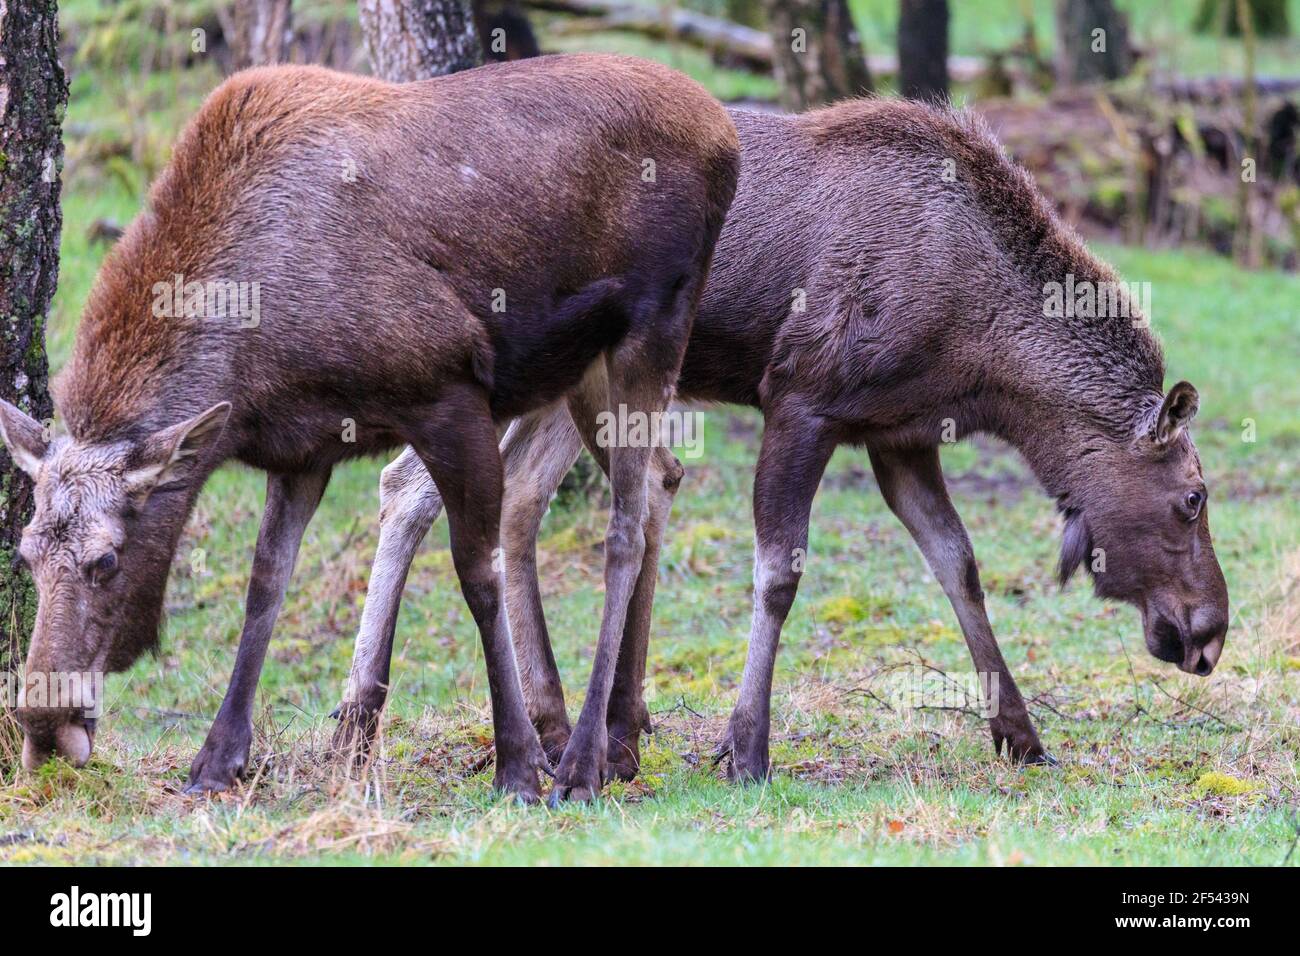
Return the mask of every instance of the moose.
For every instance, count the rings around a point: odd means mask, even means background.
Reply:
[[[670,401],[697,303],[738,174],[738,137],[726,111],[698,85],[668,68],[626,57],[584,55],[531,59],[402,86],[307,66],[267,68],[238,73],[213,92],[183,133],[143,212],[106,258],[80,323],[70,363],[55,384],[56,405],[70,434],[52,438],[20,409],[0,404],[0,432],[13,458],[35,481],[36,510],[19,547],[36,580],[39,604],[27,664],[28,673],[121,671],[158,642],[165,582],[187,517],[208,475],[231,458],[269,473],[233,678],[188,779],[190,792],[229,788],[248,764],[255,688],[303,534],[338,461],[407,445],[415,449],[448,510],[454,567],[484,645],[496,741],[495,787],[528,802],[540,798],[538,771],[551,769],[525,708],[495,568],[504,477],[497,443],[504,423],[564,398],[657,413]],[[649,447],[609,449],[613,502],[606,541],[605,600],[587,716],[556,769],[557,787],[581,797],[602,784],[607,697],[645,544],[642,532]],[[81,709],[49,705],[19,709],[28,769],[57,753],[80,766],[90,757],[96,727]],[[214,317],[202,291],[212,283],[257,283],[260,316]],[[184,302],[168,303],[173,280]]]
[[[976,117],[949,109],[887,100],[856,100],[794,117],[732,111],[742,146],[741,176],[692,331],[678,386],[679,398],[758,407],[765,424],[752,495],[756,537],[752,624],[739,697],[718,752],[735,781],[767,779],[771,684],[778,641],[805,565],[811,504],[827,461],[842,442],[866,447],[884,500],[907,528],[956,613],[977,672],[997,676],[997,710],[990,723],[995,751],[1025,763],[1051,762],[993,635],[970,540],[944,486],[939,444],[979,431],[1001,437],[1020,452],[1065,518],[1059,580],[1086,565],[1098,596],[1138,606],[1149,652],[1191,674],[1208,676],[1224,649],[1229,595],[1211,541],[1205,483],[1188,426],[1199,405],[1196,390],[1183,381],[1163,392],[1163,355],[1141,312],[1111,269],[1090,254]],[[502,441],[508,497],[503,519],[507,608],[531,717],[549,754],[563,754],[570,730],[536,581],[536,535],[551,496],[584,444],[608,473],[607,451],[595,443],[590,415],[556,402],[514,422]],[[408,564],[442,505],[416,454],[408,449],[381,477],[381,536],[336,739],[371,738],[386,697],[396,613]],[[650,725],[642,694],[658,549],[682,470],[671,452],[659,448],[651,467],[645,556],[620,652],[607,725],[607,777],[631,779],[639,767],[639,733]],[[1047,301],[1065,285],[1105,292],[1103,309],[1055,308]]]

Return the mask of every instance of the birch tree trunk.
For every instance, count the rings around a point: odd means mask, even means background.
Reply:
[[[291,0],[235,0],[232,24],[234,32],[231,42],[233,68],[237,70],[251,67],[281,63],[287,61],[292,32],[292,19]]]
[[[392,82],[407,82],[456,72],[479,65],[482,61],[482,50],[475,30],[471,8],[467,0],[358,0],[359,19],[372,69],[375,75]]]
[[[43,330],[58,277],[61,214],[59,200],[63,151],[61,127],[67,104],[67,84],[58,57],[57,8],[56,0],[0,0],[0,328],[4,337],[0,357],[0,395],[42,422],[52,418]],[[14,560],[22,528],[32,516],[32,485],[0,444],[0,669],[20,660],[35,617],[36,595],[29,575]]]

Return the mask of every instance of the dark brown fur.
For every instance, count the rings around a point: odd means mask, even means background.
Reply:
[[[988,623],[973,549],[945,490],[937,450],[949,421],[952,439],[974,432],[993,432],[1019,449],[1067,517],[1061,574],[1087,563],[1099,594],[1138,605],[1151,653],[1200,675],[1214,668],[1228,624],[1228,598],[1203,507],[1187,511],[1187,495],[1205,493],[1199,463],[1185,425],[1195,411],[1195,391],[1181,383],[1164,398],[1162,355],[1153,334],[1130,314],[1071,319],[1044,316],[1045,285],[1073,275],[1077,282],[1110,283],[1117,279],[1053,213],[1032,182],[972,115],[890,100],[858,100],[792,118],[732,112],[742,141],[742,171],[681,370],[679,397],[758,406],[767,421],[753,492],[757,543],[753,629],[740,697],[724,747],[737,778],[766,776],[769,696],[777,642],[801,575],[812,498],[834,448],[843,442],[867,446],[884,497],[912,534],[953,605],[978,672],[998,675],[1000,713],[990,721],[995,744],[1023,761],[1047,759]],[[552,417],[521,422],[505,442],[507,478],[525,490],[505,520],[505,539],[523,538],[507,565],[512,625],[533,718],[550,750],[563,749],[568,724],[532,574],[533,536],[543,503],[580,447],[577,433],[558,427]],[[631,612],[610,719],[609,743],[615,776],[636,772],[636,736],[646,721],[641,691],[654,571],[646,568],[646,590]],[[404,457],[394,464],[384,535],[422,535],[437,507]],[[370,594],[394,619],[396,574],[384,565],[384,595]],[[364,619],[354,676],[367,673]],[[665,478],[677,466],[663,453],[655,464]],[[533,433],[544,435],[549,454],[532,453]],[[662,528],[671,492],[650,520]],[[806,311],[792,310],[796,289],[806,292]],[[399,553],[381,537],[381,558]],[[1105,552],[1105,571],[1094,569],[1099,550]]]
[[[617,56],[536,58],[403,86],[309,67],[264,68],[239,74],[215,90],[183,134],[147,205],[105,262],[79,328],[74,355],[57,384],[57,405],[72,435],[42,460],[47,492],[30,548],[45,603],[68,591],[93,549],[58,529],[84,524],[96,547],[120,551],[120,572],[38,626],[31,655],[41,669],[80,669],[92,659],[121,670],[156,641],[164,581],[185,518],[208,473],[232,456],[272,475],[234,681],[191,779],[201,789],[225,787],[246,761],[253,689],[301,534],[337,461],[411,442],[450,502],[456,567],[486,644],[499,616],[491,551],[496,546],[500,488],[494,421],[529,412],[577,387],[597,359],[611,369],[611,399],[653,409],[670,395],[700,288],[735,184],[738,144],[728,115],[697,85],[666,67]],[[251,329],[232,319],[154,316],[155,286],[180,273],[186,282],[259,282],[262,321]],[[536,744],[520,738],[510,709],[517,682],[506,644],[487,651],[498,735],[498,783],[527,797],[536,795]],[[157,488],[119,487],[136,466],[168,458],[179,439],[159,431],[220,402],[231,403],[227,424],[175,456]],[[618,500],[611,529],[638,522],[635,493]],[[634,453],[622,457],[625,484],[646,461]],[[61,481],[70,468],[89,476],[74,495]],[[83,490],[98,483],[102,522]],[[634,540],[616,557],[640,565]],[[643,180],[644,160],[654,161],[654,181]],[[606,610],[621,633],[621,610]]]

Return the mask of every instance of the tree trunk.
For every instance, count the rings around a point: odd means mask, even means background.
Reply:
[[[1110,0],[1057,0],[1058,45],[1057,60],[1057,81],[1067,85],[1084,84],[1117,79],[1128,74],[1132,68],[1133,56],[1128,37],[1127,21]]]
[[[235,0],[233,19],[233,35],[230,40],[233,68],[237,70],[258,66],[280,63],[287,61],[292,32],[291,0]]]
[[[1254,185],[1257,180],[1260,138],[1256,126],[1255,43],[1254,23],[1247,0],[1236,0],[1238,20],[1242,28],[1244,61],[1243,68],[1244,91],[1242,101],[1243,149],[1250,168],[1243,166],[1238,175],[1238,216],[1237,231],[1234,237],[1235,253],[1238,262],[1247,268],[1258,268],[1262,260],[1263,244],[1263,232],[1255,226],[1255,204],[1253,200]]]
[[[468,0],[359,0],[360,23],[373,72],[376,76],[395,82],[407,82],[456,72],[476,66],[482,62],[482,52],[474,27],[472,12]]]
[[[52,420],[43,330],[57,282],[62,219],[59,202],[63,150],[61,127],[67,104],[67,85],[58,57],[57,4],[52,0],[0,1],[0,320],[4,337],[0,360],[0,395],[41,422]],[[0,667],[13,666],[21,657],[35,617],[36,597],[30,577],[15,561],[17,543],[32,510],[31,484],[0,444]]]
[[[1242,22],[1235,0],[1202,0],[1194,22],[1194,31],[1213,35],[1222,34],[1235,37],[1242,35]],[[1289,35],[1290,29],[1288,10],[1288,0],[1249,0],[1250,19],[1256,37],[1283,37]]]
[[[947,65],[948,47],[949,12],[946,0],[900,0],[900,15],[898,27],[899,91],[904,97],[937,102],[947,101],[949,95],[949,81]]]
[[[526,14],[516,0],[474,0],[472,6],[474,27],[481,40],[483,58],[488,61],[512,61],[541,55],[541,50]]]
[[[849,13],[847,0],[766,0],[767,20],[773,43],[775,75],[780,86],[782,104],[787,110],[798,111],[826,104],[842,98],[872,92],[872,83],[859,38]]]

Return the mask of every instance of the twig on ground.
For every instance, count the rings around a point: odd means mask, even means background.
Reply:
[[[1156,679],[1152,678],[1151,683],[1165,696],[1185,707],[1198,712],[1217,722],[1227,729],[1236,732],[1240,732],[1245,729],[1229,722],[1215,714],[1168,692]]]

